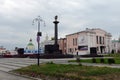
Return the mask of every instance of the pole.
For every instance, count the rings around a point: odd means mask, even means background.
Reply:
[[[40,36],[38,35],[39,33],[38,31],[37,36],[38,48],[37,60],[37,63],[39,67],[39,61],[40,51],[39,53],[40,45],[40,41],[39,43],[40,39]]]
[[[38,44],[38,63],[37,61],[39,67],[39,55],[40,57],[39,52],[39,41]],[[39,36],[38,35],[38,37],[39,37]]]
[[[39,15],[37,19],[36,17],[33,21],[34,24],[34,21],[38,22],[38,28],[37,37],[38,49],[37,60],[37,64],[39,67],[40,57],[40,36],[42,36],[42,33],[40,31],[40,22],[42,22],[43,21]]]
[[[39,38],[38,43],[38,65],[39,67],[39,63],[40,53],[39,51],[40,47],[40,36],[42,35],[39,35],[40,31],[40,19],[38,19],[38,30],[37,37]]]

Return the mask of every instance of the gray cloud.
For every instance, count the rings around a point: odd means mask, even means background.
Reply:
[[[105,30],[108,32],[112,33],[113,37],[114,38],[118,38],[120,34],[119,32],[120,28],[120,22],[119,24],[120,18],[120,9],[119,11],[120,4],[119,6],[120,2],[119,0],[48,0],[21,0],[23,1],[17,0],[1,0],[0,3],[0,45],[2,45],[9,49],[14,49],[15,46],[22,47],[26,47],[27,44],[30,38],[32,38],[35,45],[37,44],[36,41],[37,23],[37,21],[33,27],[32,22],[32,20],[38,16],[39,15],[41,16],[44,21],[45,19],[46,25],[46,27],[43,27],[43,25],[41,22],[41,30],[43,34],[43,35],[40,40],[44,40],[46,34],[50,35],[49,36],[49,37],[53,37],[54,35],[54,26],[53,22],[54,20],[54,16],[57,15],[60,17],[58,19],[60,22],[58,26],[59,26],[59,37],[65,37],[65,35],[83,30],[86,28],[100,28]]]

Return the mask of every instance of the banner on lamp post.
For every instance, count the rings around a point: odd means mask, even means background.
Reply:
[[[40,36],[37,36],[37,41],[39,44],[40,40]]]

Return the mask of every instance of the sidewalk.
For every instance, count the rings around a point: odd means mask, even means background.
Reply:
[[[105,67],[116,68],[120,68],[120,64],[108,64],[96,63],[83,63],[81,62],[82,65],[87,66],[92,66]],[[68,62],[68,64],[79,64],[76,62]]]
[[[92,66],[105,67],[116,68],[120,68],[120,64],[107,64],[95,63],[82,63],[82,65],[88,66]]]
[[[87,63],[81,62],[82,65],[88,66],[92,66],[105,67],[118,68],[120,68],[120,64],[111,64],[97,63]],[[63,59],[51,59],[44,62],[51,61],[52,61],[57,64],[72,64],[77,65],[79,63],[75,62],[67,62],[70,60],[76,60],[76,58],[72,58],[66,59],[67,58]],[[92,59],[90,58],[80,58],[83,59]],[[108,58],[113,58],[111,57],[107,57]],[[105,57],[105,58],[106,58],[106,57]]]

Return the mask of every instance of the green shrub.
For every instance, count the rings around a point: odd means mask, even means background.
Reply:
[[[105,62],[103,58],[101,58],[100,61],[100,63],[104,63]]]
[[[47,62],[47,64],[54,64],[53,61],[49,61],[51,62]]]
[[[96,63],[96,59],[94,58],[92,58],[92,62],[95,63]]]
[[[109,64],[115,63],[115,60],[113,58],[109,58],[108,61]]]

